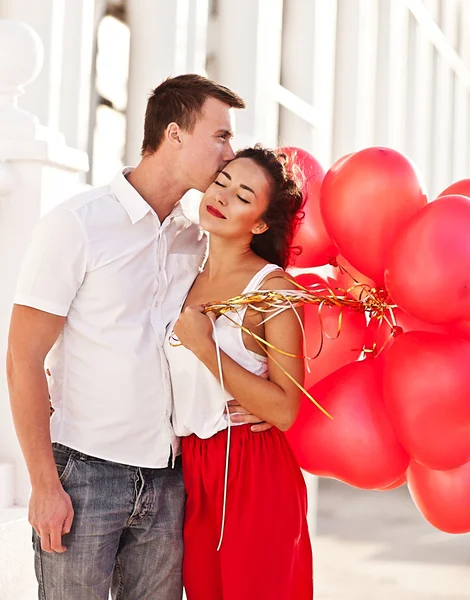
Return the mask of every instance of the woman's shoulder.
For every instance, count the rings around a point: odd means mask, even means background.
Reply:
[[[294,282],[294,277],[287,272],[279,267],[276,268],[278,269],[274,269],[266,275],[261,284],[259,289],[274,290],[294,290],[299,288]],[[273,265],[274,268],[278,265]]]

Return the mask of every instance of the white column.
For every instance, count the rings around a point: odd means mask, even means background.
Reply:
[[[357,134],[357,149],[373,145],[374,141],[374,119],[376,104],[376,89],[375,82],[377,74],[377,46],[378,24],[378,5],[376,0],[360,0],[358,8],[359,12],[358,35],[358,69],[357,73],[358,81],[356,104]]]
[[[333,116],[336,31],[336,3],[329,0],[290,0],[284,3],[282,45],[282,57],[281,84],[302,100],[312,106],[315,123],[310,123],[300,114],[296,113],[294,103],[291,110],[282,106],[280,110],[280,144],[297,146],[310,150],[326,167],[331,163]]]
[[[433,123],[432,119],[433,89],[433,61],[434,49],[421,25],[416,24],[415,35],[416,33],[415,48],[410,47],[410,52],[414,52],[415,67],[414,72],[414,86],[408,90],[408,104],[411,109],[408,134],[411,138],[408,145],[411,158],[415,161],[426,183],[430,182],[431,174],[432,136]],[[410,16],[414,23],[414,17]]]
[[[207,33],[209,13],[209,0],[190,0],[189,7],[189,23],[187,48],[186,67],[188,72],[196,73],[206,75],[207,39]]]
[[[335,87],[335,104],[334,143],[333,159],[372,144],[374,140],[374,125],[377,25],[377,2],[368,0],[350,0],[338,3]]]
[[[438,52],[435,61],[435,87],[433,95],[435,99],[433,121],[433,159],[431,173],[431,190],[433,196],[452,183],[452,171],[453,128],[452,123],[454,74],[445,57]],[[443,2],[442,9],[441,29],[447,34],[451,32],[445,31],[450,24],[449,3]],[[447,42],[451,43],[450,35]]]
[[[307,103],[313,104],[314,50],[316,40],[314,35],[305,35],[307,28],[311,29],[312,25],[315,21],[315,3],[303,0],[292,0],[284,3],[283,20],[282,43],[281,85]],[[307,122],[293,111],[281,105],[280,112],[280,124],[279,129],[280,145],[285,146],[291,145],[303,148],[313,153],[313,138],[315,125]],[[317,123],[321,115],[317,115]]]
[[[237,133],[234,146],[243,146],[257,142],[276,147],[278,139],[278,118],[279,108],[275,96],[275,88],[280,80],[280,66],[282,31],[282,0],[219,0],[216,26],[218,43],[214,44],[216,77],[219,82],[229,87],[244,98],[247,104],[247,109],[237,114]]]
[[[59,130],[59,121],[61,97],[61,83],[64,28],[64,0],[43,0],[35,2],[28,0],[0,0],[1,14],[3,18],[18,19],[30,25],[40,36],[44,46],[44,66],[38,78],[31,84],[28,95],[21,98],[19,103],[22,108],[37,115],[41,123],[54,130]]]
[[[74,0],[65,0],[65,10],[64,27],[65,33],[63,47],[60,114],[59,128],[65,136],[67,144],[85,151],[87,150],[89,129],[90,100],[93,66],[93,48],[95,29],[94,17],[95,7],[95,0],[82,0],[78,2]]]
[[[426,8],[430,14],[431,18],[436,21],[437,24],[439,22],[439,18],[440,4],[443,0],[422,0],[422,3]]]
[[[456,161],[454,173],[454,180],[464,178],[469,176],[470,168],[470,135],[467,134],[470,129],[470,84],[459,81],[456,91],[456,120],[455,125],[456,131],[455,135],[456,147]],[[466,3],[461,3],[460,26],[460,43],[459,52],[462,58],[468,66],[470,71],[470,4]]]
[[[189,0],[129,0],[127,9],[131,38],[129,73],[127,121],[126,152],[126,164],[136,164],[139,160],[143,131],[145,109],[149,92],[166,78],[186,72],[186,66],[188,42],[189,10]]]
[[[337,3],[329,0],[316,0],[315,7],[315,15],[313,36],[317,41],[314,46],[313,65],[313,104],[321,115],[319,123],[313,133],[313,149],[316,156],[326,169],[333,163],[333,135],[334,113],[334,93],[336,46],[336,33]]]
[[[17,97],[22,94],[22,87],[35,79],[39,72],[42,61],[42,47],[40,37],[27,25],[17,20],[0,20],[0,267],[2,291],[0,298],[0,364],[5,365],[9,320],[19,266],[32,229],[41,213],[77,190],[79,173],[87,169],[87,155],[67,147],[62,136],[54,135],[40,125],[37,117],[18,108]],[[29,496],[28,478],[11,419],[5,373],[5,369],[0,369],[0,461],[15,464],[15,490],[13,496],[18,504],[26,504]],[[2,468],[0,472],[0,487],[10,486],[11,469]]]
[[[453,143],[453,158],[451,178],[454,181],[468,177],[470,172],[469,140],[470,122],[470,91],[458,79],[455,81],[454,102]]]
[[[377,87],[374,144],[379,145],[387,145],[403,151],[405,145],[407,93],[408,47],[408,11],[402,3],[391,0],[379,0],[379,19],[377,61]]]

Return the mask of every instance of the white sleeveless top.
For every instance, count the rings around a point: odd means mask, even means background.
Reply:
[[[174,430],[177,436],[187,436],[193,433],[204,440],[228,427],[224,404],[233,397],[223,390],[218,380],[202,362],[189,350],[182,346],[171,346],[171,341],[175,319],[168,327],[164,345],[165,354],[169,364],[173,394],[173,402],[172,421]],[[247,349],[244,344],[242,330],[222,314],[215,322],[216,338],[220,349],[247,370],[266,379],[268,375],[267,358]],[[278,265],[266,264],[250,281],[242,293],[256,291],[268,274],[276,270],[282,270]],[[247,307],[242,307],[238,310],[227,313],[229,317],[239,325],[242,325]]]

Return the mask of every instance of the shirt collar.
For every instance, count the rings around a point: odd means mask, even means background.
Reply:
[[[129,182],[126,176],[133,171],[134,167],[124,167],[114,178],[110,183],[112,191],[116,197],[128,214],[133,225],[151,211],[158,220],[158,217],[151,207]],[[184,212],[180,202],[178,202],[173,209],[167,218],[171,220],[177,217],[183,217],[186,221],[188,218]]]
[[[128,214],[133,224],[137,222],[141,219],[151,210],[150,206],[129,182],[126,177],[134,169],[131,167],[124,167],[114,178],[111,182],[110,186],[112,191],[116,197]]]

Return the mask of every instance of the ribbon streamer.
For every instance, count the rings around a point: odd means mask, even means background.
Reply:
[[[313,360],[320,354],[323,347],[323,338],[335,339],[340,335],[344,308],[364,313],[379,321],[379,329],[385,322],[390,328],[390,334],[378,351],[376,341],[371,348],[362,348],[363,352],[378,356],[389,344],[392,339],[403,330],[397,326],[393,310],[397,306],[391,303],[384,288],[375,288],[355,281],[354,285],[346,290],[341,289],[333,290],[329,286],[317,283],[308,288],[304,287],[294,280],[287,279],[299,289],[295,290],[259,290],[239,295],[223,302],[217,301],[208,303],[203,306],[204,313],[212,312],[217,316],[223,316],[227,318],[235,325],[253,338],[269,357],[326,416],[333,418],[280,364],[269,351],[268,348],[286,356],[297,358],[303,358],[307,361]],[[304,339],[304,356],[292,354],[274,346],[252,331],[237,323],[227,314],[244,306],[268,315],[262,322],[272,318],[286,310],[293,309],[303,305],[318,305],[318,313],[320,321],[321,333],[320,347],[315,356],[311,357],[306,356],[305,334],[302,327]],[[340,308],[336,335],[330,336],[325,331],[322,314],[325,306]],[[359,298],[352,297],[351,292],[360,289]]]
[[[343,312],[345,308],[363,313],[379,321],[379,329],[385,321],[390,328],[390,334],[378,351],[376,341],[371,348],[362,348],[363,352],[377,357],[388,345],[392,339],[403,330],[397,326],[393,310],[397,306],[391,303],[384,288],[375,288],[358,282],[351,277],[355,284],[346,290],[339,289],[335,291],[327,285],[316,283],[307,288],[292,279],[284,278],[296,286],[297,290],[259,290],[242,294],[225,301],[210,302],[203,305],[203,313],[213,312],[216,317],[223,316],[252,337],[268,356],[297,387],[329,418],[334,419],[309,393],[302,385],[293,378],[275,358],[269,349],[293,358],[302,358],[309,362],[319,356],[323,347],[323,338],[335,339],[341,334]],[[302,326],[304,355],[293,354],[276,347],[252,331],[237,323],[227,314],[245,306],[266,315],[261,324],[290,308],[294,310],[303,305],[317,305],[321,330],[320,350],[312,357],[306,356],[305,332]],[[325,306],[340,308],[336,335],[330,336],[325,332],[322,314]],[[181,345],[174,335],[170,343],[175,346]],[[360,290],[358,299],[351,295],[352,290]],[[345,273],[344,267],[340,267]]]

